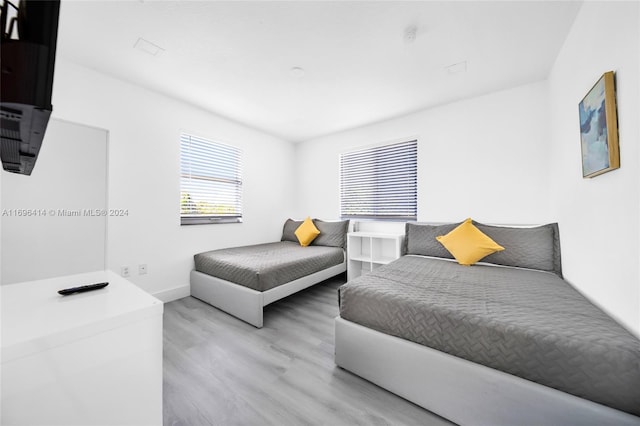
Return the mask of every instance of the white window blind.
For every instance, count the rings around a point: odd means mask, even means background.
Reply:
[[[240,222],[242,218],[242,154],[240,149],[202,138],[182,133],[180,140],[181,159],[180,166],[181,177],[180,182],[181,193],[180,208],[181,224],[185,225],[194,224]]]
[[[413,140],[365,149],[341,154],[340,159],[340,178],[341,216],[345,218],[359,218],[413,220],[417,219],[417,141]]]

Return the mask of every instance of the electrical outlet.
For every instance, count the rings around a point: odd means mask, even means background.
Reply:
[[[129,277],[130,273],[129,267],[127,266],[121,266],[121,276],[125,277]]]
[[[139,275],[142,275],[147,274],[147,264],[139,264],[138,271]]]

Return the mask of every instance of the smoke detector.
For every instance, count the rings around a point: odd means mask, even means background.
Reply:
[[[413,25],[411,25],[405,28],[403,38],[405,43],[410,44],[414,42],[415,42],[417,35],[417,26]]]
[[[297,78],[301,78],[305,75],[305,71],[303,68],[299,67],[292,67],[290,70],[290,75],[293,77]]]

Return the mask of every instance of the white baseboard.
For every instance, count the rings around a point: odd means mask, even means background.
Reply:
[[[154,293],[153,292],[153,296],[165,303],[166,303],[186,297],[190,296],[191,292],[189,283],[184,285],[165,290]]]

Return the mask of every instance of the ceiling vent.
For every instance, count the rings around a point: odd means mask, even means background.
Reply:
[[[462,61],[445,67],[446,73],[449,75],[464,73],[467,71],[467,63],[466,61]]]
[[[140,37],[136,42],[133,47],[138,50],[150,55],[154,56],[158,56],[166,50],[161,47]]]

